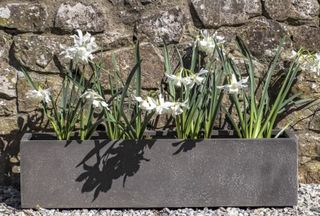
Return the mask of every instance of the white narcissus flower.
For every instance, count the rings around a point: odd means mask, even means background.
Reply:
[[[198,40],[199,49],[204,52],[208,55],[212,55],[214,50],[216,46],[216,45],[220,45],[224,43],[225,43],[225,41],[224,37],[220,36],[217,35],[217,32],[215,33],[211,36],[209,36],[209,34],[207,30],[203,30],[205,31],[201,31],[202,37],[202,39]]]
[[[91,54],[99,49],[95,41],[95,38],[91,36],[91,34],[87,32],[84,36],[81,30],[77,30],[77,35],[70,36],[74,39],[74,46],[66,49],[66,50],[61,53],[61,55],[65,55],[65,57],[73,60],[75,64],[78,63],[87,64],[89,60],[91,60],[95,57]]]
[[[184,79],[181,74],[180,72],[179,75],[167,74],[166,72],[165,75],[168,79],[170,81],[172,81],[175,86],[179,87],[183,86],[181,85],[184,84]]]
[[[244,78],[239,81],[237,81],[235,74],[232,74],[231,79],[231,83],[223,86],[217,86],[218,89],[223,89],[227,91],[231,94],[238,94],[240,89],[246,88],[249,77]]]
[[[142,109],[147,111],[151,111],[155,109],[156,107],[156,103],[153,98],[149,97],[147,97],[147,100],[144,100],[140,97],[135,97],[136,101],[140,103],[139,107]]]
[[[183,102],[172,102],[171,107],[170,107],[172,115],[175,117],[175,116],[180,115],[183,113],[184,109],[189,109],[187,102],[187,101]]]
[[[147,100],[145,100],[140,97],[135,97],[136,101],[140,103],[140,108],[149,112],[154,111],[157,115],[166,114],[170,114],[174,116],[174,117],[178,115],[182,114],[184,109],[188,109],[187,101],[183,102],[173,102],[165,101],[163,95],[159,93],[158,99],[154,99],[150,97],[147,97]]]
[[[165,101],[163,95],[161,94],[160,93],[157,100],[156,98],[156,100],[150,97],[147,97],[147,100],[144,100],[140,97],[136,97],[136,101],[140,103],[140,108],[145,110],[149,112],[154,111],[159,115],[167,113],[170,113],[171,111],[172,102]]]
[[[80,97],[80,98],[84,98],[92,104],[93,108],[99,110],[97,111],[101,111],[101,109],[106,108],[108,110],[109,110],[109,106],[105,100],[104,101],[103,97],[93,90],[91,89],[89,89],[83,93]]]
[[[26,94],[26,98],[33,98],[37,100],[42,101],[47,104],[51,102],[51,98],[50,95],[51,97],[50,89],[45,89],[39,88],[39,90],[29,90]]]
[[[182,77],[181,74],[181,72],[179,75],[165,74],[168,78],[168,80],[173,82],[175,86],[180,87],[183,85],[188,88],[190,89],[194,87],[194,85],[198,85],[202,84],[205,78],[201,76],[203,75],[207,73],[208,73],[208,71],[204,69],[201,69],[199,73],[196,73],[186,77]]]
[[[160,115],[166,113],[170,112],[170,108],[172,105],[172,103],[164,100],[164,98],[162,94],[159,94],[158,100],[155,102],[157,103],[156,106],[156,113]]]
[[[92,104],[94,108],[95,108],[99,109],[103,107],[107,109],[108,110],[109,110],[108,105],[104,100],[96,99],[94,100],[93,100]]]
[[[191,89],[192,87],[193,89],[194,85],[198,85],[202,84],[205,79],[203,76],[203,75],[208,73],[208,70],[202,69],[201,69],[199,73],[196,73],[184,78],[184,83],[187,87]]]

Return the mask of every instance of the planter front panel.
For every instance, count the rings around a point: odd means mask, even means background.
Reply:
[[[110,141],[102,140],[78,142],[74,141],[70,142],[47,140],[24,140],[21,144],[21,179],[22,207],[27,208],[43,207],[48,208],[141,208],[188,207],[245,206],[292,206],[297,204],[297,142],[292,138],[243,140],[239,139],[218,139],[198,141],[183,141],[166,139],[137,141]]]

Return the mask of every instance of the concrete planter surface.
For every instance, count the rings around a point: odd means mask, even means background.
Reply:
[[[96,137],[87,141],[57,141],[49,134],[26,134],[21,142],[21,200],[23,208],[35,208],[39,206],[45,208],[143,208],[184,207],[207,207],[230,206],[254,207],[271,206],[277,207],[286,206],[292,206],[297,204],[297,142],[293,134],[287,131],[283,138],[271,139],[239,139],[232,136],[228,137],[228,131],[217,131],[215,138],[203,140],[182,140],[165,138],[161,139],[139,140],[126,140],[112,141]]]

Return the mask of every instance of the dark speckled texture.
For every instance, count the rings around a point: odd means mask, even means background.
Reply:
[[[289,132],[289,138],[251,140],[231,138],[179,142],[179,140],[167,139],[137,141],[110,141],[102,140],[78,142],[73,141],[68,144],[64,141],[46,140],[29,140],[30,136],[26,135],[21,143],[21,182],[22,208],[33,208],[39,206],[46,208],[134,208],[191,207],[242,206],[292,206],[297,204],[297,142]]]

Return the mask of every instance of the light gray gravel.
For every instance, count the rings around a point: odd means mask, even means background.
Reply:
[[[0,186],[0,216],[4,215],[31,216],[94,216],[98,215],[103,216],[285,216],[289,215],[308,216],[320,216],[320,185],[312,184],[301,184],[299,189],[298,200],[298,206],[291,208],[252,208],[254,209],[226,208],[210,209],[206,208],[202,209],[178,209],[172,210],[168,209],[156,210],[91,210],[84,209],[80,210],[60,210],[50,209],[52,210],[42,209],[35,210],[27,209],[20,209],[20,193],[15,188]]]

